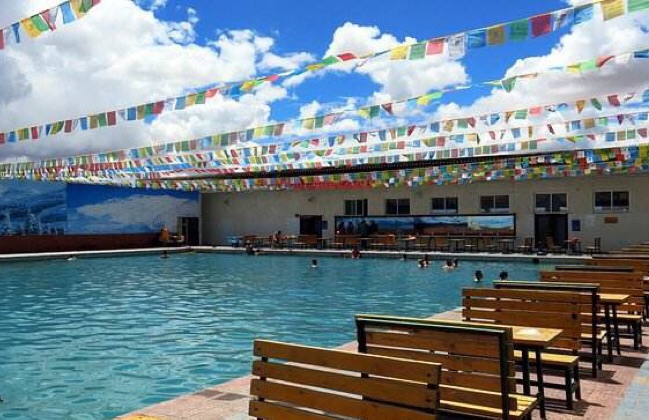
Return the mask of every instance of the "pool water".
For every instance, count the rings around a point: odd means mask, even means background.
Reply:
[[[0,419],[105,419],[247,374],[250,368],[252,342],[254,338],[274,339],[314,345],[335,346],[355,339],[353,315],[357,313],[379,313],[412,316],[426,316],[460,306],[461,288],[477,286],[472,280],[475,269],[485,272],[485,279],[478,287],[488,287],[501,270],[509,271],[511,279],[532,280],[537,278],[539,266],[524,263],[462,262],[455,271],[445,272],[437,260],[427,269],[418,268],[415,260],[352,259],[320,258],[318,268],[310,268],[311,257],[293,256],[186,254],[163,259],[153,255],[133,257],[3,264],[0,300],[0,383]]]

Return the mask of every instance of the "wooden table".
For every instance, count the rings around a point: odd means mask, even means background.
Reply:
[[[463,248],[466,239],[464,238],[450,238],[448,239],[449,245],[449,251],[451,251],[451,244],[453,244],[453,252],[458,252],[461,244]]]
[[[523,393],[526,395],[531,395],[529,357],[529,352],[534,350],[536,363],[537,377],[537,388],[541,418],[546,418],[543,375],[541,356],[541,351],[550,346],[559,336],[563,332],[561,329],[543,328],[516,326],[511,326],[513,330],[513,339],[514,347],[521,350],[522,355]]]
[[[599,302],[604,305],[605,311],[605,320],[609,361],[612,361],[612,344],[614,339],[616,345],[616,349],[618,356],[621,354],[620,348],[619,327],[617,316],[617,307],[622,304],[628,301],[631,295],[603,293],[599,293]],[[611,309],[613,316],[613,322],[614,334],[612,334],[611,327]]]

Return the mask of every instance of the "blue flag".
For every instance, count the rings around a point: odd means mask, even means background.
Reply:
[[[76,20],[76,17],[71,7],[69,2],[67,2],[62,4],[61,3],[60,7],[63,17],[63,23],[66,24],[70,23]]]

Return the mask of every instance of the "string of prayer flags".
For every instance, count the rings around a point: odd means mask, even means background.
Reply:
[[[82,18],[94,7],[99,4],[101,0],[69,0],[49,9],[44,10],[32,16],[23,19],[4,28],[0,28],[0,50],[5,49],[7,45],[20,44],[24,38],[23,33],[29,38],[36,38],[45,33],[55,31],[61,26],[72,23]]]

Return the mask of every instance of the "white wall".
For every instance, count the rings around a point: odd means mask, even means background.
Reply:
[[[627,244],[649,241],[649,176],[592,176],[588,177],[515,182],[511,181],[486,182],[459,186],[450,185],[409,188],[405,187],[358,190],[326,191],[273,192],[269,191],[237,193],[204,194],[202,198],[203,244],[227,244],[226,237],[232,235],[256,234],[263,237],[278,229],[287,234],[299,234],[299,215],[321,215],[328,221],[329,229],[323,233],[326,237],[334,234],[334,216],[344,215],[344,200],[357,199],[368,199],[368,215],[385,215],[385,198],[409,198],[411,202],[411,214],[430,214],[432,196],[458,196],[460,214],[479,214],[480,195],[499,194],[510,194],[510,210],[517,215],[517,236],[521,242],[523,237],[534,236],[534,202],[536,193],[566,193],[568,197],[569,236],[581,238],[585,246],[592,244],[594,237],[601,237],[603,250],[617,249]],[[630,191],[630,208],[628,212],[608,214],[593,214],[594,191]],[[581,220],[581,232],[570,231],[573,219]],[[603,223],[606,216],[617,216],[618,224]]]

